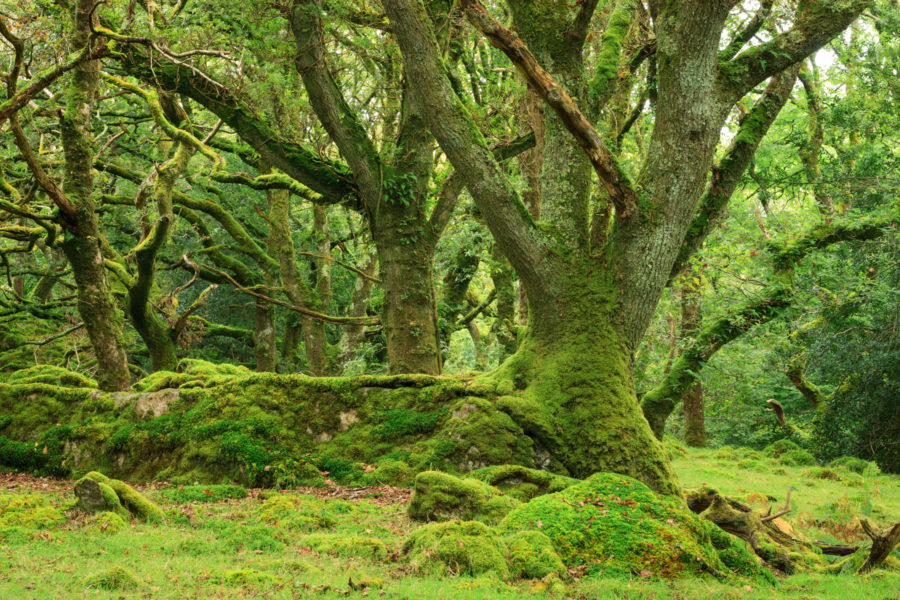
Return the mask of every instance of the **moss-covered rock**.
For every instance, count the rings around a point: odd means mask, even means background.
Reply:
[[[535,497],[549,493],[560,491],[579,482],[579,480],[550,472],[533,469],[518,465],[499,465],[484,468],[471,472],[469,476],[483,481],[520,501],[525,502]]]
[[[843,477],[833,469],[824,467],[812,467],[802,472],[802,477],[810,479],[821,479],[835,481],[842,481]]]
[[[299,545],[319,552],[331,554],[341,557],[356,557],[377,560],[384,560],[388,554],[388,549],[384,542],[374,537],[355,536],[343,534],[312,534],[305,536],[298,541]]]
[[[535,530],[545,534],[567,566],[586,565],[589,571],[606,575],[630,577],[634,573],[647,573],[664,578],[707,572],[721,577],[742,569],[724,564],[711,540],[708,527],[675,497],[657,495],[636,479],[609,473],[599,473],[558,493],[538,497],[510,513],[501,523],[500,528],[507,531]],[[748,553],[746,570],[751,570],[756,562]]]
[[[130,513],[123,507],[117,494],[108,484],[91,477],[85,476],[76,482],[74,486],[74,492],[77,498],[78,507],[90,514],[108,512],[116,514],[121,518],[130,519]]]
[[[116,566],[106,570],[90,575],[84,580],[84,586],[88,589],[98,589],[110,591],[125,591],[137,589],[142,584],[134,573],[130,570],[120,566]]]
[[[497,523],[520,503],[507,495],[481,481],[474,479],[461,479],[445,473],[434,471],[427,471],[416,475],[413,493],[409,503],[407,513],[412,519],[420,521],[443,521],[456,519],[489,523]]]
[[[152,523],[160,523],[164,521],[164,515],[161,508],[124,482],[115,479],[111,479],[98,472],[89,472],[75,484],[74,488],[80,507],[89,513],[102,512],[113,512],[127,518],[131,516],[141,521]]]
[[[404,544],[403,552],[408,558],[414,570],[477,576],[485,574],[492,574],[502,579],[508,579],[510,574],[506,559],[508,551],[504,542],[495,530],[481,523],[472,521],[451,521],[443,523],[436,523],[425,525],[414,531]]]
[[[528,579],[540,579],[552,575],[567,577],[566,567],[555,550],[550,539],[542,533],[533,530],[519,532],[506,536],[504,540],[508,549],[508,563],[513,576]]]
[[[42,364],[19,370],[4,375],[5,383],[12,385],[41,384],[70,387],[96,389],[98,385],[96,381],[79,373],[48,364]]]

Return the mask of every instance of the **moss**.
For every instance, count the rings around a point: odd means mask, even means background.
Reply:
[[[536,498],[507,515],[499,527],[506,531],[535,530],[546,535],[565,564],[570,567],[584,565],[591,572],[609,576],[629,577],[634,573],[646,572],[664,578],[707,572],[722,577],[730,572],[752,571],[755,560],[749,557],[746,565],[726,565],[711,541],[708,527],[680,501],[672,497],[657,495],[643,484],[629,477],[608,473],[599,473],[560,492]]]
[[[334,528],[337,524],[337,514],[350,512],[353,506],[341,501],[324,501],[311,496],[278,494],[267,499],[257,510],[257,516],[262,522],[294,530],[305,531]]]
[[[514,499],[504,495],[497,489],[481,481],[473,479],[461,479],[445,473],[434,471],[426,471],[417,475],[415,479],[414,490],[406,513],[413,519],[421,521],[442,521],[454,519],[471,520],[489,523],[497,523],[520,503]]]
[[[318,552],[327,553],[342,557],[355,557],[382,560],[386,558],[388,554],[387,547],[383,541],[372,537],[350,536],[343,534],[313,534],[302,537],[298,542],[300,546],[310,548]]]
[[[550,539],[542,533],[535,531],[521,531],[505,537],[504,539],[509,551],[508,561],[513,576],[528,579],[539,579],[552,575],[567,577],[566,567],[556,552]]]
[[[127,528],[127,523],[120,515],[114,512],[105,511],[93,515],[87,522],[88,527],[93,531],[100,533],[110,534],[119,532]]]
[[[418,572],[430,569],[442,573],[450,572],[455,574],[476,576],[490,573],[502,579],[509,579],[509,569],[506,562],[507,548],[497,532],[481,523],[472,521],[450,521],[443,523],[435,523],[426,525],[413,532],[404,544],[403,552],[408,558],[413,569]]]
[[[508,414],[501,411],[499,406],[483,398],[469,397],[456,402],[451,409],[449,418],[441,428],[436,438],[438,442],[446,440],[452,443],[452,449],[447,455],[439,458],[449,461],[454,468],[465,471],[492,465],[507,464],[534,464],[535,454],[532,441]]]
[[[163,489],[159,494],[164,498],[172,502],[180,504],[196,502],[216,502],[228,499],[238,499],[247,497],[248,493],[245,487],[233,485],[211,485],[207,486],[197,485],[189,485],[175,488]]]
[[[137,589],[141,584],[136,575],[130,570],[120,566],[116,566],[106,570],[90,575],[84,581],[85,588],[92,589],[100,589],[110,591],[125,591]]]
[[[50,528],[64,520],[64,515],[56,508],[52,506],[44,496],[36,494],[23,494],[0,492],[0,530],[16,527],[28,530],[40,530]]]
[[[446,414],[446,410],[439,410],[426,413],[422,413],[404,408],[393,408],[382,411],[376,418],[381,422],[373,428],[372,432],[378,437],[385,440],[394,440],[402,436],[431,433],[436,427],[439,419]]]
[[[121,518],[130,519],[131,515],[128,510],[123,507],[119,498],[114,489],[104,481],[91,477],[91,473],[74,483],[74,491],[78,499],[78,507],[89,513],[106,512],[112,512],[118,514]]]
[[[518,465],[497,465],[499,466],[486,467],[472,472],[470,476],[485,482],[497,488],[504,493],[520,501],[525,502],[535,497],[549,493],[560,491],[572,485],[576,484],[579,480],[549,472],[529,468]]]

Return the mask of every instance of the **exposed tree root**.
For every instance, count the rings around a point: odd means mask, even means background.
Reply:
[[[866,519],[862,519],[860,523],[867,536],[872,540],[872,547],[868,558],[859,571],[861,573],[867,572],[872,569],[883,563],[897,545],[900,544],[900,522],[887,529],[879,531]]]

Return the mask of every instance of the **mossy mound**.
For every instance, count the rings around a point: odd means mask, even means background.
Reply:
[[[403,551],[415,571],[424,571],[429,570],[441,574],[474,575],[492,574],[501,579],[508,579],[510,574],[506,559],[508,549],[496,530],[478,522],[470,521],[450,521],[443,523],[435,523],[426,525],[413,532],[404,545]]]
[[[59,367],[51,365],[38,365],[18,370],[3,376],[6,384],[13,385],[36,384],[45,384],[68,387],[96,389],[97,385],[96,381],[81,374]]]
[[[415,479],[414,490],[406,513],[414,520],[423,521],[444,521],[456,519],[489,523],[497,523],[520,503],[516,500],[505,495],[496,488],[476,479],[461,479],[445,473],[434,471],[427,471],[418,474]]]
[[[388,549],[384,542],[376,538],[359,536],[348,536],[344,534],[311,534],[304,537],[299,541],[299,545],[323,553],[331,554],[341,557],[356,557],[377,560],[384,560],[388,554]]]
[[[763,449],[763,454],[771,458],[777,459],[782,464],[792,466],[809,466],[816,465],[817,461],[813,455],[793,441],[788,439],[783,439],[772,443]]]
[[[416,474],[415,470],[406,463],[399,460],[391,459],[385,459],[377,463],[375,470],[367,475],[368,482],[373,485],[386,485],[402,487],[406,487],[411,485]]]
[[[755,568],[756,560],[746,553],[746,569],[724,563],[711,539],[708,527],[676,498],[657,495],[635,479],[611,473],[597,473],[584,481],[557,493],[538,497],[510,513],[500,524],[500,529],[506,531],[535,530],[545,534],[567,566],[587,565],[588,571],[610,576],[630,577],[635,573],[671,578],[704,572],[723,577],[733,572],[750,572]]]
[[[566,567],[555,550],[552,541],[545,535],[537,531],[521,531],[504,537],[509,552],[508,561],[512,575],[519,578],[530,579],[541,579],[551,575],[562,577],[567,576]]]
[[[835,459],[828,464],[830,468],[841,469],[861,475],[878,475],[881,471],[876,463],[868,461],[856,457],[846,456]]]
[[[469,476],[483,481],[522,502],[526,502],[538,496],[562,490],[579,482],[579,480],[549,472],[529,468],[519,465],[499,465],[484,468],[473,471]]]
[[[273,575],[254,569],[253,568],[243,569],[229,570],[214,578],[218,582],[235,586],[248,586],[266,584],[275,584],[280,583],[279,579]]]
[[[125,591],[137,589],[142,584],[137,577],[131,570],[118,566],[90,575],[84,581],[85,588],[92,589],[98,589],[110,591]]]
[[[164,515],[161,508],[124,482],[115,479],[111,479],[98,472],[89,472],[74,485],[79,507],[90,513],[103,512],[113,512],[125,518],[132,516],[139,520],[151,523],[160,523],[164,521]]]
[[[801,474],[803,478],[812,479],[819,479],[835,481],[843,481],[844,478],[837,472],[831,468],[821,467],[814,467],[807,469]]]
[[[352,511],[352,504],[337,500],[326,501],[307,495],[295,495],[277,494],[267,499],[257,510],[257,517],[264,523],[299,531],[309,531],[334,528],[337,524],[338,515]]]
[[[239,499],[247,497],[248,493],[244,487],[233,485],[211,485],[207,486],[197,485],[192,485],[164,489],[159,493],[163,498],[174,503],[180,504],[200,502],[217,502],[228,499]]]
[[[91,530],[99,533],[110,534],[116,533],[127,528],[128,526],[125,520],[118,514],[114,512],[100,512],[92,516],[87,523],[87,527]]]

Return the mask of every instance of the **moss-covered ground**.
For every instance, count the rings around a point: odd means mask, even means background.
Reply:
[[[284,491],[208,487],[137,486],[147,497],[161,505],[166,513],[164,525],[131,521],[123,526],[107,515],[88,516],[75,511],[71,480],[54,480],[0,472],[0,598],[142,598],[165,599],[200,598],[245,599],[262,597],[275,599],[364,597],[421,599],[555,598],[693,600],[712,598],[763,600],[826,598],[878,600],[899,598],[900,572],[884,568],[867,575],[803,574],[779,578],[774,588],[757,579],[719,580],[705,574],[667,581],[628,572],[611,577],[576,568],[562,578],[528,579],[489,570],[477,576],[455,574],[439,563],[422,568],[424,556],[403,552],[414,531],[422,525],[407,518],[408,490],[393,488],[307,488]],[[681,481],[691,488],[705,483],[763,510],[768,505],[781,507],[786,491],[792,486],[790,523],[813,539],[844,544],[864,541],[856,520],[863,515],[882,524],[900,519],[900,478],[853,465],[859,473],[836,464],[824,478],[822,467],[792,464],[744,449],[690,450],[670,446]],[[505,536],[502,543],[513,550],[516,538]]]

